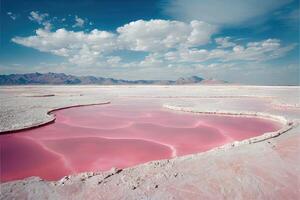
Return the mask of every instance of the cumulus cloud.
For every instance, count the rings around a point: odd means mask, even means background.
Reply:
[[[280,40],[276,39],[267,39],[262,41],[254,42],[249,42],[243,45],[241,44],[236,44],[228,48],[216,48],[211,50],[198,48],[180,48],[172,51],[164,52],[154,52],[145,57],[145,59],[139,62],[133,63],[127,66],[136,66],[150,68],[165,68],[162,70],[166,71],[167,68],[171,68],[174,70],[186,70],[190,69],[195,71],[200,70],[218,70],[226,68],[231,68],[238,67],[240,70],[247,62],[247,66],[251,66],[250,62],[254,66],[255,66],[269,60],[276,59],[284,56],[290,51],[295,48],[295,44],[287,45],[282,45]]]
[[[216,31],[215,27],[203,22],[197,21],[193,21],[189,23],[185,23],[177,21],[159,20],[154,20],[146,21],[141,20],[132,22],[121,27],[117,28],[117,33],[102,31],[96,29],[90,32],[85,33],[81,31],[76,32],[63,29],[59,29],[53,32],[46,29],[39,29],[36,31],[36,35],[27,37],[16,37],[12,39],[13,42],[45,52],[49,52],[56,55],[66,57],[68,58],[70,62],[80,64],[84,62],[91,64],[99,59],[103,59],[103,55],[108,54],[113,51],[121,49],[130,50],[151,52],[160,51],[168,51],[169,49],[185,47],[186,48],[200,45],[208,43],[212,35]],[[33,15],[38,22],[43,24],[45,15]],[[108,61],[116,63],[116,58]]]
[[[145,57],[145,59],[140,62],[135,65],[137,65],[141,67],[159,67],[157,66],[167,65],[162,58],[162,55],[158,53],[150,53],[149,55]]]
[[[113,66],[118,66],[120,63],[122,59],[120,58],[122,57],[116,56],[109,56],[106,61],[109,65],[115,67]]]
[[[295,46],[294,44],[286,46],[282,45],[280,40],[276,39],[268,39],[263,41],[255,42],[249,42],[244,46],[240,44],[230,44],[231,48],[229,49],[214,49],[210,50],[193,48],[191,49],[181,49],[177,51],[172,51],[165,54],[165,59],[174,62],[204,62],[210,60],[218,60],[219,62],[242,61],[265,61],[282,57],[289,51],[293,49]]]
[[[35,36],[26,37],[24,38],[20,37],[16,37],[12,39],[13,42],[29,47],[34,48],[38,50],[44,52],[48,52],[60,56],[67,57],[71,63],[84,64],[91,64],[95,62],[99,58],[101,58],[101,55],[109,52],[116,48],[116,35],[112,33],[106,31],[102,31],[95,29],[89,33],[85,33],[81,31],[77,32],[72,31],[68,31],[63,28],[52,32],[42,29],[38,29]]]
[[[232,39],[229,37],[218,37],[220,38],[215,38],[215,41],[218,46],[218,48],[225,48],[232,47],[236,45],[234,42],[230,41]]]
[[[47,13],[40,13],[37,11],[32,11],[31,10],[30,15],[28,18],[32,21],[34,21],[40,24],[42,24],[42,22],[50,15]]]
[[[18,16],[15,14],[11,12],[7,12],[7,14],[12,20],[16,20]]]
[[[104,66],[116,66],[163,67],[172,67],[183,63],[196,64],[201,64],[207,61],[227,62],[242,61],[256,62],[261,61],[266,61],[284,56],[288,51],[292,50],[295,46],[291,45],[284,46],[280,40],[276,39],[268,39],[256,42],[249,42],[246,44],[241,44],[235,40],[234,43],[230,37],[215,38],[216,49],[206,49],[202,47],[210,42],[212,36],[217,30],[215,26],[199,21],[193,21],[186,23],[177,21],[161,20],[149,20],[151,21],[138,20],[117,28],[115,32],[111,32],[95,29],[89,32],[77,31],[69,31],[63,28],[52,31],[41,28],[37,30],[35,35],[27,37],[15,37],[11,40],[18,44],[36,49],[43,52],[48,52],[52,54],[66,58],[70,63],[84,66],[100,64]],[[149,53],[142,61],[136,61],[129,63],[123,62],[121,58],[116,52],[120,50],[139,51]],[[40,23],[45,21],[41,18]]]
[[[50,16],[49,15],[48,13],[40,13],[37,11],[32,11],[31,10],[30,15],[28,18],[32,21],[36,22],[41,25],[43,25],[46,30],[50,30],[52,26],[49,20],[46,19]]]
[[[75,27],[73,28],[77,27],[81,28],[84,27],[85,21],[84,19],[80,18],[77,16],[75,16],[75,24],[71,27]]]
[[[213,33],[215,33],[217,30],[215,26],[199,21],[191,21],[190,23],[186,23],[177,21],[161,20],[151,20],[149,21],[139,20],[130,23],[118,28],[117,31],[119,34],[119,40],[122,45],[126,48],[131,50],[140,51],[147,51],[151,52],[158,51],[165,51],[166,49],[177,48],[180,46],[185,46],[189,47],[202,45],[208,43]]]
[[[207,22],[212,24],[223,25],[234,25],[243,23],[252,20],[259,21],[258,18],[264,17],[269,13],[293,1],[291,0],[230,0],[168,0],[164,8],[165,12],[170,15],[176,18],[183,20],[195,20],[195,19]]]

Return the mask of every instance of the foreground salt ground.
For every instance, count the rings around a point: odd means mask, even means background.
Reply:
[[[299,199],[300,195],[299,187],[300,143],[298,122],[300,114],[299,107],[299,88],[295,87],[204,86],[119,86],[104,87],[86,86],[66,87],[46,86],[42,87],[1,87],[1,131],[8,131],[46,122],[54,119],[45,112],[55,108],[74,105],[98,103],[112,101],[121,98],[131,99],[133,101],[137,98],[151,98],[160,102],[162,106],[180,108],[184,111],[238,113],[257,113],[283,117],[294,124],[292,129],[277,137],[250,144],[236,145],[199,154],[176,158],[169,160],[155,161],[127,169],[95,174],[87,173],[65,178],[57,182],[48,182],[35,178],[1,184],[1,199],[23,198],[36,199],[50,198],[55,199],[93,199],[97,198],[110,199],[215,199],[229,198],[242,199]]]

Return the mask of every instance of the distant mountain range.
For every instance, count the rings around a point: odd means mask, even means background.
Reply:
[[[180,78],[176,80],[127,80],[108,78],[99,77],[91,76],[79,76],[67,75],[63,73],[54,73],[48,72],[50,73],[36,73],[20,74],[0,75],[0,85],[30,85],[34,84],[36,85],[41,84],[64,85],[74,85],[78,84],[85,85],[91,84],[106,85],[131,85],[135,84],[154,85],[173,85],[194,84],[223,84],[227,82],[210,79],[206,80],[202,78],[197,76],[193,76],[185,78]]]

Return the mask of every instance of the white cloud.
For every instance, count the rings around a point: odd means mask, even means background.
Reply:
[[[38,29],[35,35],[27,37],[16,37],[11,40],[15,43],[66,58],[70,63],[83,66],[92,65],[101,65],[106,67],[113,66],[120,66],[126,67],[130,66],[143,67],[158,67],[177,66],[184,63],[193,64],[202,64],[207,61],[215,61],[225,63],[238,61],[251,62],[259,62],[278,58],[283,56],[296,46],[292,45],[283,46],[279,39],[271,39],[255,42],[249,42],[246,44],[240,44],[237,39],[233,43],[230,37],[216,38],[217,49],[206,49],[200,46],[208,43],[211,37],[216,30],[214,26],[198,21],[193,21],[189,23],[185,23],[177,21],[159,20],[153,20],[147,21],[139,20],[119,27],[115,33],[95,29],[89,32],[77,31],[69,31],[63,28],[55,31],[51,31],[46,29]],[[141,61],[137,61],[125,63],[116,52],[119,50],[144,51],[150,53]]]
[[[151,20],[149,21],[139,20],[130,23],[118,28],[117,31],[119,34],[119,40],[122,45],[126,48],[131,50],[140,51],[147,51],[151,52],[160,51],[165,51],[166,49],[177,48],[180,46],[185,46],[189,47],[202,45],[208,43],[211,37],[211,35],[217,31],[216,27],[201,21],[194,21],[187,23],[177,21],[161,20]]]
[[[161,66],[160,67],[165,64],[164,60],[162,59],[162,55],[158,53],[150,53],[149,55],[145,57],[145,59],[135,65],[142,67],[157,67]]]
[[[258,17],[265,17],[269,13],[277,9],[282,6],[291,2],[292,0],[231,0],[168,0],[168,2],[164,8],[165,12],[181,20],[195,20],[195,19],[218,25],[234,25],[243,23],[252,20],[259,21]]]
[[[144,68],[161,68],[162,72],[170,71],[166,68],[172,68],[174,72],[182,71],[182,73],[186,73],[190,71],[204,70],[205,71],[233,69],[238,67],[240,71],[246,63],[249,66],[255,66],[269,60],[279,58],[285,56],[287,52],[293,49],[296,45],[291,45],[283,46],[279,40],[275,39],[269,39],[257,42],[250,42],[245,45],[240,44],[236,44],[233,47],[224,49],[218,48],[210,50],[194,48],[180,48],[176,50],[167,52],[159,52],[151,53],[143,60],[139,62],[133,63],[127,66],[134,66]]]
[[[224,59],[228,61],[235,60],[239,60],[258,61],[264,61],[279,58],[285,55],[288,51],[292,50],[295,46],[294,44],[285,46],[282,46],[281,41],[277,39],[268,39],[258,42],[249,42],[245,47],[243,46],[238,45],[234,47],[232,52],[230,52],[228,57]]]
[[[28,18],[32,21],[37,22],[39,24],[44,26],[44,29],[49,30],[52,28],[52,25],[49,20],[46,19],[50,16],[49,15],[48,13],[40,13],[37,11],[32,11],[31,10],[30,15]]]
[[[140,20],[138,21],[129,23],[117,29],[117,33],[113,33],[105,31],[100,31],[96,29],[87,33],[80,31],[76,32],[63,29],[59,29],[53,32],[48,29],[39,29],[36,31],[36,35],[27,37],[16,37],[12,39],[13,42],[45,52],[49,52],[56,55],[66,57],[72,63],[83,64],[81,63],[92,64],[98,62],[98,60],[108,60],[109,63],[117,62],[116,57],[114,60],[106,58],[110,52],[121,49],[129,50],[153,52],[156,51],[168,51],[169,49],[196,46],[209,42],[211,35],[216,31],[215,27],[203,22],[193,21],[189,24],[177,21],[159,20],[154,20],[146,21]],[[40,24],[44,23],[45,17],[49,15],[41,15],[34,12],[32,15]],[[150,60],[150,56],[147,61],[145,58],[145,66]]]
[[[71,63],[82,64],[92,64],[99,59],[101,59],[101,55],[109,52],[116,49],[116,35],[112,33],[95,29],[89,33],[85,33],[81,31],[77,32],[72,31],[68,31],[62,28],[52,32],[42,29],[38,29],[35,36],[25,37],[26,38],[16,37],[11,40],[16,43],[20,44],[24,46],[31,47],[43,52],[49,52],[56,55],[60,56],[67,57]]]
[[[16,20],[18,16],[15,14],[11,12],[7,12],[7,14],[12,20]]]
[[[215,38],[215,41],[218,46],[218,48],[225,48],[232,47],[236,45],[234,42],[230,41],[231,38],[229,37],[218,37],[220,38]]]
[[[46,18],[47,17],[50,15],[47,13],[40,13],[37,11],[32,11],[31,10],[30,15],[28,18],[32,21],[34,21],[40,24],[42,24]]]
[[[234,44],[234,46],[230,45],[232,47],[229,49],[221,49],[219,48],[210,50],[193,48],[191,49],[186,48],[184,49],[180,49],[177,51],[172,51],[165,54],[164,58],[171,62],[194,62],[199,63],[211,60],[218,60],[218,62],[248,61],[253,61],[257,62],[270,60],[282,57],[289,51],[293,49],[295,46],[294,44],[286,46],[282,46],[280,40],[276,39],[268,39],[263,41],[255,42],[250,42],[244,46],[240,44]]]
[[[72,27],[76,28],[74,27],[80,27],[80,28],[84,27],[85,22],[84,19],[80,18],[77,16],[75,16],[75,23]]]
[[[118,66],[120,63],[122,59],[120,58],[122,57],[116,56],[111,56],[109,57],[108,57],[107,61],[106,61],[109,65],[115,67],[113,66]]]

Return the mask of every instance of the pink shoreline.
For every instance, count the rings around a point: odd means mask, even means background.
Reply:
[[[26,126],[23,128],[10,130],[4,131],[0,131],[0,135],[12,134],[15,133],[20,132],[37,128],[48,125],[54,123],[56,119],[55,116],[52,115],[53,112],[66,109],[80,107],[90,106],[97,105],[101,105],[110,104],[110,102],[103,102],[103,103],[85,104],[81,104],[70,106],[62,107],[53,109],[45,113],[53,118],[48,121],[42,122],[37,124],[33,124],[27,127]]]
[[[112,102],[106,102],[102,103],[86,104],[81,104],[57,108],[51,110],[46,112],[46,114],[52,116],[53,118],[51,120],[37,124],[33,124],[26,127],[26,126],[22,128],[4,131],[0,131],[0,135],[11,134],[28,130],[37,128],[54,123],[56,119],[52,114],[53,112],[66,109],[72,108],[89,106],[110,104]],[[210,115],[227,116],[246,117],[255,117],[264,119],[271,120],[292,126],[294,124],[285,123],[278,119],[275,118],[278,117],[273,115],[271,116],[265,114],[263,115],[256,113],[240,113],[220,112],[210,112],[202,111],[204,112],[188,111],[169,108],[168,109],[176,111],[186,112],[195,114]]]
[[[48,180],[57,180],[66,175],[80,173],[86,171],[106,171],[113,167],[125,168],[155,160],[158,160],[208,151],[236,141],[241,141],[263,135],[267,132],[282,130],[282,124],[266,119],[261,119],[251,116],[247,118],[241,116],[235,119],[230,116],[211,115],[205,116],[189,114],[183,115],[149,107],[145,108],[141,106],[108,105],[108,107],[88,107],[88,105],[78,105],[50,110],[47,114],[52,114],[56,111],[62,111],[50,116],[58,121],[50,126],[40,125],[38,130],[34,127],[27,128],[23,134],[12,134],[0,135],[0,142],[5,157],[2,162],[1,183],[31,176],[38,176]],[[83,106],[87,108],[69,109]],[[17,150],[15,143],[19,143]],[[252,126],[255,124],[261,128]],[[91,105],[102,105],[107,103]]]
[[[181,112],[196,114],[205,115],[217,115],[222,116],[243,117],[249,118],[253,117],[268,120],[278,123],[282,123],[282,128],[274,132],[267,132],[257,137],[248,138],[247,141],[249,143],[254,143],[264,141],[268,139],[277,137],[286,132],[290,130],[298,124],[294,121],[289,121],[284,117],[276,115],[266,114],[268,113],[252,112],[232,112],[226,111],[228,112],[220,111],[197,111],[183,108],[175,106],[164,105],[162,106],[170,110]]]

